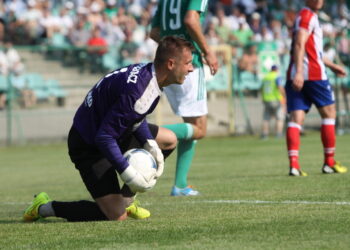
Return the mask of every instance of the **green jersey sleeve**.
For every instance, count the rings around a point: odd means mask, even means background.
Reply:
[[[206,12],[208,0],[191,0],[189,1],[188,10],[195,10],[199,12]]]

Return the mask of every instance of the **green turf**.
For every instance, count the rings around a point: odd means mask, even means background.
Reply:
[[[53,218],[34,223],[21,223],[22,213],[32,199],[32,195],[45,190],[53,199],[66,200],[88,199],[89,196],[68,158],[66,144],[38,145],[20,147],[0,148],[0,249],[157,249],[350,249],[350,173],[342,175],[324,175],[320,173],[323,157],[319,133],[310,133],[302,139],[300,163],[304,171],[308,172],[308,177],[288,177],[288,163],[284,140],[273,139],[262,141],[252,137],[210,138],[202,140],[198,144],[189,180],[203,194],[198,197],[170,197],[169,192],[173,183],[174,167],[174,154],[166,163],[166,171],[154,189],[138,197],[144,205],[152,214],[150,219],[139,221],[131,219],[121,222],[68,223],[61,219]],[[349,153],[350,135],[338,137],[337,144],[337,158],[350,167]],[[335,202],[346,202],[341,204]]]

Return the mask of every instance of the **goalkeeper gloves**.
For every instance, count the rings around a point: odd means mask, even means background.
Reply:
[[[158,179],[162,174],[164,170],[164,157],[161,150],[158,145],[156,141],[154,140],[148,139],[144,145],[144,149],[148,151],[153,156],[156,161],[157,165],[157,169],[156,176]]]
[[[129,186],[130,190],[135,193],[140,192],[145,192],[150,189],[153,188],[156,183],[156,176],[155,176],[149,179],[151,180],[146,180],[144,176],[143,176],[131,165],[129,165],[122,173],[120,176],[124,183]]]

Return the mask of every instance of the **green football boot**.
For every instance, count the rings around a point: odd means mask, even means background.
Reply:
[[[141,203],[137,200],[134,200],[129,207],[126,208],[127,214],[130,217],[136,219],[145,219],[151,216],[150,211],[146,209],[139,206],[140,204]]]
[[[31,205],[26,209],[23,215],[23,220],[26,222],[32,222],[37,220],[42,217],[39,214],[39,208],[41,205],[46,204],[51,201],[51,200],[47,194],[48,193],[42,192],[34,196],[34,200],[33,200]]]

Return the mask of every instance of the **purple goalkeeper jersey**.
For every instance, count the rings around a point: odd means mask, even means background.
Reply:
[[[104,76],[88,93],[84,101],[78,109],[74,118],[73,125],[88,144],[97,146],[97,147],[113,165],[120,174],[127,168],[128,164],[118,145],[125,137],[133,133],[142,145],[149,139],[153,139],[148,127],[145,117],[154,110],[158,102],[162,92],[157,82],[153,63],[146,64],[136,64],[116,70]]]

